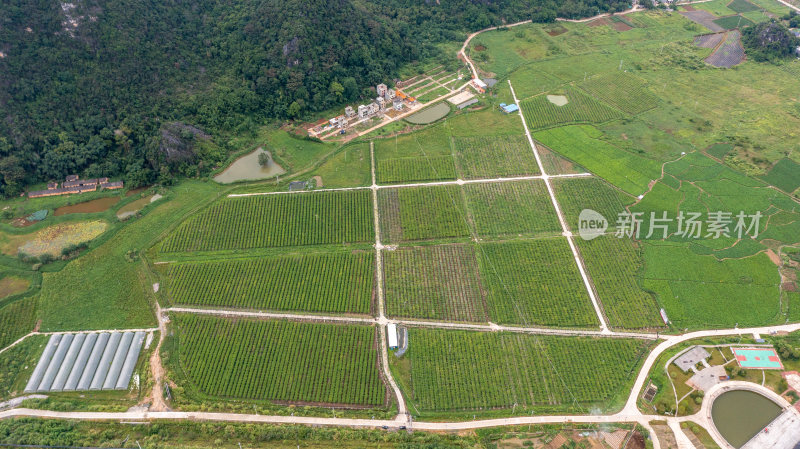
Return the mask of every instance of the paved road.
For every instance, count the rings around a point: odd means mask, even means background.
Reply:
[[[800,8],[783,0],[777,0],[777,1],[786,6],[798,12],[800,12]],[[712,0],[707,0],[710,1]]]

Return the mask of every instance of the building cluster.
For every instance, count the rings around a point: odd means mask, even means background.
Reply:
[[[401,91],[388,88],[386,84],[380,84],[376,86],[377,96],[373,102],[359,105],[355,108],[352,106],[347,106],[344,111],[344,114],[333,118],[329,120],[330,125],[343,130],[350,120],[362,120],[385,113],[388,110],[393,109],[400,112],[404,107],[404,102],[407,100],[413,103],[414,99],[406,95]]]
[[[59,189],[58,182],[51,182],[47,184],[47,190],[35,191],[28,192],[28,197],[33,198],[55,196],[68,194],[89,192],[96,191],[98,188],[103,189],[120,189],[124,187],[123,181],[110,182],[108,178],[98,178],[83,180],[79,179],[79,175],[68,175]]]

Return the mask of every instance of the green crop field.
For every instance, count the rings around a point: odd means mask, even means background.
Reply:
[[[387,392],[379,375],[376,330],[373,326],[351,326],[280,321],[231,320],[207,316],[177,314],[174,318],[178,341],[177,345],[180,370],[203,397],[279,401],[283,402],[364,406],[380,406],[386,403]]]
[[[578,220],[580,212],[585,209],[591,209],[598,212],[606,218],[610,229],[614,229],[619,213],[625,212],[625,206],[631,203],[636,199],[616,189],[603,180],[595,177],[587,178],[563,179],[553,179],[552,183],[555,194],[570,229],[575,233],[578,229]]]
[[[188,305],[255,309],[290,310],[333,313],[369,313],[373,286],[374,268],[374,253],[365,251],[343,252],[283,255],[279,256],[200,262],[177,263],[166,265],[164,290],[171,302],[177,305]]]
[[[35,312],[35,307],[36,303],[34,298],[25,298],[11,303],[0,308],[0,349],[4,348],[18,339],[23,336],[34,330]]]
[[[464,179],[473,179],[516,176],[535,175],[540,173],[534,154],[526,137],[522,134],[507,136],[486,136],[454,138],[454,152],[460,175]]]
[[[495,323],[534,326],[586,327],[599,324],[576,264],[565,238],[553,238],[495,243],[484,243],[479,245],[479,259],[482,279],[487,289],[490,320]]]
[[[618,71],[593,77],[578,85],[595,97],[629,114],[638,114],[656,107],[658,103],[658,99],[647,87],[644,81],[633,75]]]
[[[588,408],[597,407],[606,410],[616,397],[627,394],[626,387],[635,376],[641,357],[647,348],[645,341],[624,339],[598,339],[540,336],[506,333],[454,331],[427,329],[410,329],[409,336],[410,378],[404,379],[406,394],[420,411],[468,411],[498,408],[531,408],[539,406],[578,412],[588,412]]]
[[[800,164],[790,159],[786,158],[781,160],[771,168],[771,169],[762,179],[787,193],[791,193],[800,188]]]
[[[713,21],[713,23],[721,27],[729,30],[732,29],[746,27],[754,24],[754,22],[741,15],[734,15],[720,18]]]
[[[733,0],[726,6],[730,9],[739,13],[742,13],[752,11],[758,11],[762,9],[746,0]]]
[[[376,176],[379,183],[389,183],[410,182],[434,180],[448,180],[456,178],[456,174],[453,157],[449,156],[416,157],[385,159],[379,160],[376,169]]]
[[[581,254],[594,284],[610,326],[630,329],[641,328],[654,328],[663,326],[655,299],[638,285],[637,274],[644,267],[640,251],[630,239],[611,236],[601,236],[589,241],[577,239]]]
[[[647,191],[650,182],[660,177],[661,173],[661,165],[656,161],[611,145],[600,139],[602,133],[594,127],[588,126],[567,126],[538,132],[534,134],[535,139],[542,142],[547,147],[584,167],[591,172],[605,179],[612,184],[632,195],[638,195]]]
[[[679,328],[718,327],[749,326],[769,325],[777,319],[780,311],[779,290],[780,278],[777,268],[764,253],[742,259],[719,260],[712,255],[696,255],[688,245],[677,243],[649,243],[644,246],[645,269],[642,276],[644,288],[655,292],[670,321]]]
[[[210,207],[194,215],[168,235],[161,245],[161,252],[232,250],[273,247],[350,243],[372,241],[374,232],[372,211],[371,192],[364,190],[255,196],[249,197],[226,198],[215,203]]]
[[[384,252],[384,261],[385,291],[387,312],[388,316],[441,320],[483,322],[488,321],[485,299],[485,293],[481,284],[476,257],[473,246],[466,244],[454,244],[405,248]]]
[[[556,234],[561,232],[561,227],[543,180],[524,180],[510,182],[467,184],[464,188],[468,208],[473,218],[478,236],[496,236]]]
[[[574,87],[568,87],[562,92],[552,91],[551,95],[564,95],[569,102],[561,107],[549,101],[546,95],[535,96],[520,103],[524,116],[531,130],[547,128],[566,124],[581,123],[601,123],[622,117],[619,111],[596,100]]]
[[[469,235],[464,200],[460,187],[456,185],[447,186],[409,187],[394,189],[382,189],[378,192],[382,239],[389,242],[424,240],[448,237],[463,237]]]

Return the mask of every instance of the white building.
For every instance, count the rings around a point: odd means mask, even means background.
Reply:
[[[394,98],[393,102],[393,106],[395,110],[400,111],[403,109],[404,105],[404,103],[402,99],[398,98]]]
[[[373,115],[379,113],[381,109],[377,102],[373,102],[368,105],[368,115]]]
[[[336,122],[334,123],[336,127],[340,129],[344,128],[347,122],[346,118],[342,115],[343,116],[339,116],[334,119],[332,119]]]
[[[347,106],[344,112],[346,117],[348,118],[352,118],[356,116],[356,112],[354,110],[352,106]]]
[[[387,326],[387,337],[389,349],[393,350],[399,348],[398,337],[397,326],[393,323],[389,323]]]
[[[386,106],[386,100],[383,98],[385,97],[377,97],[376,100],[376,102],[381,110],[385,110]]]
[[[358,108],[358,117],[361,119],[367,118],[370,114],[370,110],[369,106],[365,105],[359,105]]]
[[[389,101],[393,100],[396,96],[396,93],[394,89],[389,89],[386,91],[385,98],[388,102]]]
[[[379,97],[383,97],[385,96],[387,91],[387,87],[386,84],[378,84],[376,87],[377,94]]]

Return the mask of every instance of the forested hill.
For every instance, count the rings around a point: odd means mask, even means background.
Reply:
[[[217,0],[72,0],[71,4],[49,0],[5,0],[0,17],[0,155],[0,194],[18,194],[25,185],[74,173],[90,176],[123,176],[132,185],[151,182],[175,172],[195,173],[197,159],[220,159],[220,155],[203,155],[168,164],[158,147],[164,125],[176,121],[191,124],[216,137],[251,130],[255,124],[274,118],[298,117],[362,97],[365,87],[391,78],[402,64],[436,55],[436,42],[463,40],[464,32],[502,23],[530,19],[548,21],[558,16],[577,17],[626,8],[629,4],[616,0],[529,1],[525,0]]]

